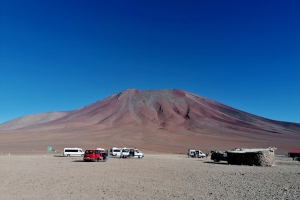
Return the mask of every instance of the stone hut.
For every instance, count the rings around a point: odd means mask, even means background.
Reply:
[[[245,148],[239,149],[235,148],[235,149],[228,151],[227,152],[227,160],[228,164],[250,165],[263,166],[273,166],[275,161],[275,155],[274,153],[276,149],[275,147],[270,147],[268,148],[259,148],[243,149]]]

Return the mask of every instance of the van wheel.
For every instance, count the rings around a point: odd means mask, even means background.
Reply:
[[[67,157],[70,157],[70,154],[67,154]]]

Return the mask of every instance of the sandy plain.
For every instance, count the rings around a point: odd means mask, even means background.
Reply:
[[[208,158],[189,158],[185,155],[171,154],[146,154],[143,159],[121,159],[110,157],[107,162],[83,162],[81,157],[62,157],[58,155],[48,154],[43,155],[0,155],[0,175],[1,179],[0,190],[0,199],[13,200],[19,199],[30,200],[37,199],[41,200],[56,199],[135,199],[300,199],[300,162],[294,161],[290,158],[277,156],[275,166],[268,167],[229,165],[225,162],[214,163]]]

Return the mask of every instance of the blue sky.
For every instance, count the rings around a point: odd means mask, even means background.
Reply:
[[[189,1],[166,0],[162,1],[119,0],[115,1],[92,0],[88,1],[77,0],[63,1],[59,0],[29,1],[1,0],[0,5],[0,46],[0,123],[25,115],[45,112],[73,110],[92,103],[128,88],[135,88],[140,90],[159,89],[181,89],[200,95],[241,110],[270,119],[300,123],[300,0],[281,1],[274,0],[214,1],[207,0]]]

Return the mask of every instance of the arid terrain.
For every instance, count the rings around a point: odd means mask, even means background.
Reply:
[[[258,148],[277,147],[276,154],[286,155],[289,149],[299,148],[300,136],[300,124],[295,123],[275,121],[250,114],[195,94],[181,90],[143,90],[128,89],[119,93],[113,94],[106,98],[87,106],[72,111],[43,113],[25,116],[0,124],[0,149],[3,153],[20,154],[43,154],[50,145],[54,151],[61,152],[66,147],[79,147],[84,149],[101,147],[107,149],[114,147],[135,147],[145,152],[157,152],[186,154],[187,149],[199,149],[206,153],[212,150],[226,150],[234,148]]]
[[[42,155],[18,155],[8,156],[7,154],[0,156],[0,175],[1,179],[0,190],[0,199],[12,200],[19,199],[29,200],[68,199],[84,199],[88,200],[97,199],[187,199],[259,199],[263,200],[276,199],[300,199],[300,162],[284,157],[276,157],[275,167],[244,166],[240,165],[229,165],[225,162],[214,163],[208,158],[189,158],[185,155],[169,154],[145,154],[144,159],[129,159],[109,158],[107,162],[83,162],[81,157],[62,157],[51,153]]]

